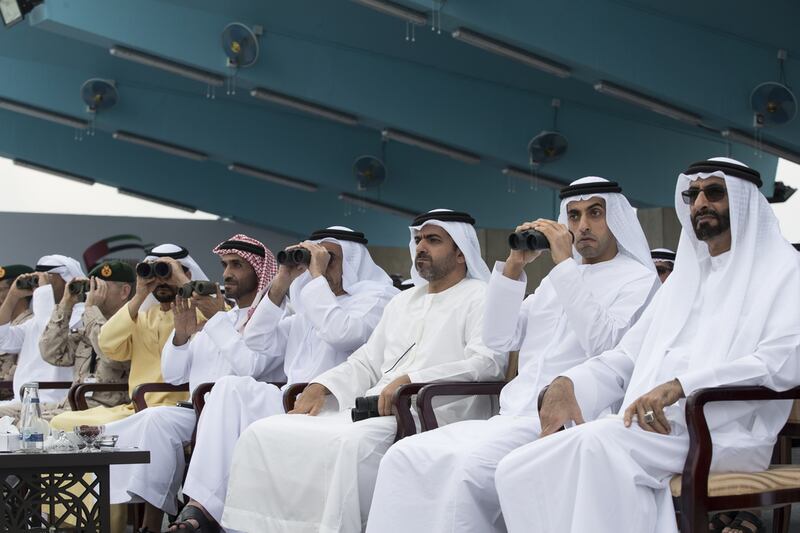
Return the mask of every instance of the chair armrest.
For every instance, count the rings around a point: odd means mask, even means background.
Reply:
[[[202,413],[205,403],[205,395],[212,390],[215,382],[206,382],[197,386],[192,393],[191,397],[191,401],[198,419]]]
[[[427,384],[419,390],[416,402],[417,408],[421,421],[421,425],[422,431],[426,431],[436,429],[438,425],[432,403],[433,399],[438,396],[450,396],[499,395],[506,382],[502,381],[499,382],[447,382]]]
[[[86,398],[87,393],[92,392],[128,392],[128,385],[125,383],[77,383],[71,387],[68,399],[72,410],[75,411],[80,411],[88,409]]]
[[[711,437],[704,411],[705,404],[713,402],[794,400],[800,399],[800,386],[780,393],[764,387],[738,387],[721,387],[698,389],[687,398],[685,406],[685,414],[690,443],[683,471],[681,494],[681,510],[691,508],[694,498],[700,497],[705,498],[708,493],[708,480],[713,450]],[[682,520],[689,520],[691,513],[682,513]]]
[[[405,437],[416,434],[416,426],[411,409],[411,397],[416,394],[429,383],[411,383],[400,386],[395,392],[392,401],[393,406],[397,423],[397,429],[395,442]]]
[[[287,413],[293,409],[298,395],[302,392],[309,383],[295,383],[288,386],[285,390],[283,396],[283,404],[285,412]]]
[[[13,381],[0,381],[0,389],[11,390],[13,393]]]
[[[39,389],[70,389],[73,384],[71,381],[41,381],[37,383],[39,384]],[[20,389],[20,397],[23,397],[24,385]]]
[[[133,390],[132,399],[136,413],[147,408],[147,405],[145,397],[146,394],[158,392],[168,393],[173,392],[189,392],[189,384],[185,383],[180,385],[174,385],[166,383],[144,383],[139,385]]]

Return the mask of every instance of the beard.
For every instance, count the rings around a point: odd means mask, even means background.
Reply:
[[[698,240],[703,241],[709,240],[722,234],[730,229],[730,219],[729,210],[720,213],[710,208],[705,208],[695,213],[691,218],[693,229]],[[717,221],[717,225],[712,225],[707,222],[697,222],[700,216],[710,216]]]
[[[429,282],[440,280],[450,274],[457,267],[456,254],[453,254],[435,262],[428,254],[417,254],[415,261],[415,267],[420,277]],[[421,258],[425,261],[420,261]]]
[[[177,290],[173,287],[169,285],[162,284],[157,286],[152,292],[153,295],[158,302],[162,303],[166,303],[173,302],[177,295]]]

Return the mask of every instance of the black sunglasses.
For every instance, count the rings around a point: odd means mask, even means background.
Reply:
[[[690,188],[682,192],[681,195],[685,204],[690,205],[694,204],[701,191],[709,202],[716,202],[722,200],[726,195],[726,189],[720,185],[714,184],[704,188],[697,187],[695,188]]]

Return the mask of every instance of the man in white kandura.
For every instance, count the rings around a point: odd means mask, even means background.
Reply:
[[[497,262],[489,284],[483,333],[484,344],[498,351],[519,350],[519,375],[503,388],[500,398],[500,414],[490,419],[464,421],[405,439],[392,447],[382,459],[367,528],[368,533],[403,531],[485,533],[505,531],[494,486],[494,473],[498,461],[512,450],[536,439],[540,431],[537,408],[538,392],[560,373],[614,346],[637,318],[658,285],[646,240],[633,209],[618,185],[601,178],[589,177],[578,180],[562,190],[559,222],[541,219],[518,226],[516,232],[539,231],[546,237],[555,266],[533,294],[523,301],[527,283],[523,267],[541,255],[541,251],[512,250],[506,262]]]
[[[283,379],[282,358],[275,358],[252,350],[246,345],[241,332],[247,320],[255,298],[275,276],[277,265],[272,253],[260,242],[245,235],[238,234],[214,247],[213,253],[220,257],[224,269],[223,276],[226,297],[235,301],[236,307],[224,311],[224,301],[217,287],[214,295],[191,294],[177,297],[173,309],[175,329],[165,344],[161,356],[161,369],[165,382],[176,384],[189,383],[192,391],[202,383],[215,381],[227,375],[250,376],[260,379]],[[150,464],[112,466],[111,471],[111,504],[142,501],[146,503],[142,531],[160,531],[164,512],[177,513],[176,496],[185,470],[184,447],[190,440],[196,424],[196,417],[190,401],[176,406],[161,406],[151,407],[125,419],[107,425],[106,432],[119,435],[118,446],[150,450]],[[198,310],[207,321],[198,325]]]
[[[352,351],[364,343],[377,325],[386,305],[397,292],[389,276],[374,263],[366,247],[367,241],[363,233],[338,225],[312,233],[308,240],[286,251],[303,248],[307,253],[306,260],[293,264],[285,259],[294,254],[278,254],[284,261],[244,331],[245,341],[251,349],[282,360],[287,383],[303,383],[345,361]],[[184,493],[192,498],[172,528],[200,527],[201,531],[216,531],[223,512],[232,455],[239,435],[252,423],[262,418],[283,413],[282,392],[278,386],[248,377],[227,377],[218,381],[209,396],[198,425],[195,449],[184,486]]]
[[[544,437],[511,453],[499,463],[495,480],[506,523],[510,532],[674,533],[678,532],[669,485],[670,478],[683,469],[689,446],[683,399],[699,388],[729,385],[759,385],[782,391],[800,385],[800,269],[794,249],[781,235],[777,219],[758,188],[761,184],[759,173],[727,157],[695,163],[679,176],[676,188],[676,210],[683,227],[673,274],[617,347],[567,371],[553,381],[546,392],[540,414]],[[713,443],[712,471],[760,471],[768,467],[777,435],[787,419],[792,402],[738,402],[709,405],[705,410]],[[582,414],[623,401],[618,413],[556,433],[566,422],[582,422]]]
[[[365,524],[380,459],[395,439],[397,427],[390,400],[400,386],[412,382],[498,380],[504,375],[507,357],[485,347],[481,339],[488,269],[482,259],[472,216],[443,209],[418,216],[411,225],[410,253],[414,263],[411,273],[417,287],[401,293],[390,302],[372,337],[343,364],[315,378],[300,397],[293,412],[256,423],[242,435],[235,451],[223,525],[237,530],[283,532],[361,532]],[[446,422],[475,417],[487,417],[492,409],[486,398],[470,398],[443,406],[439,414]],[[378,396],[378,416],[353,423],[350,411],[357,397]]]
[[[59,367],[50,364],[42,358],[39,347],[39,340],[57,304],[61,301],[67,284],[75,278],[86,277],[80,265],[75,259],[61,255],[49,255],[40,258],[35,267],[36,272],[19,276],[12,285],[8,295],[0,308],[0,353],[18,353],[17,366],[13,380],[14,405],[9,405],[10,410],[7,414],[13,416],[22,400],[19,393],[22,385],[29,382],[48,381],[72,381],[73,367]],[[32,295],[31,307],[33,318],[19,325],[10,325],[14,309],[19,300]],[[38,392],[41,403],[60,403],[67,395],[67,389],[43,389]],[[80,323],[85,306],[81,303],[74,306],[69,321],[71,327],[75,327]],[[34,290],[17,288],[16,281],[35,279]]]

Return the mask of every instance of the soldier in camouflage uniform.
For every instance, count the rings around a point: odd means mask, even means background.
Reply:
[[[133,268],[125,262],[115,260],[102,263],[89,272],[91,289],[86,295],[85,309],[79,326],[70,330],[69,321],[74,306],[83,297],[73,294],[68,288],[40,337],[39,348],[43,359],[54,366],[74,367],[73,383],[127,383],[131,363],[114,361],[104,356],[97,345],[97,340],[101,326],[131,298],[135,284],[135,274]],[[88,407],[104,406],[109,407],[129,403],[128,391],[114,392],[98,392],[87,398]],[[71,408],[65,399],[58,403],[42,403],[42,417],[49,420]],[[0,407],[0,415],[19,417],[18,406]]]
[[[24,265],[7,265],[5,266],[0,266],[0,306],[5,299],[12,284],[18,275],[34,272],[31,267]],[[0,381],[12,382],[17,361],[17,353],[0,353]],[[19,301],[17,306],[12,315],[11,325],[14,326],[21,324],[32,317],[33,313],[30,309],[30,298],[26,298]],[[13,400],[14,396],[13,385],[12,388],[0,388],[0,401]]]

